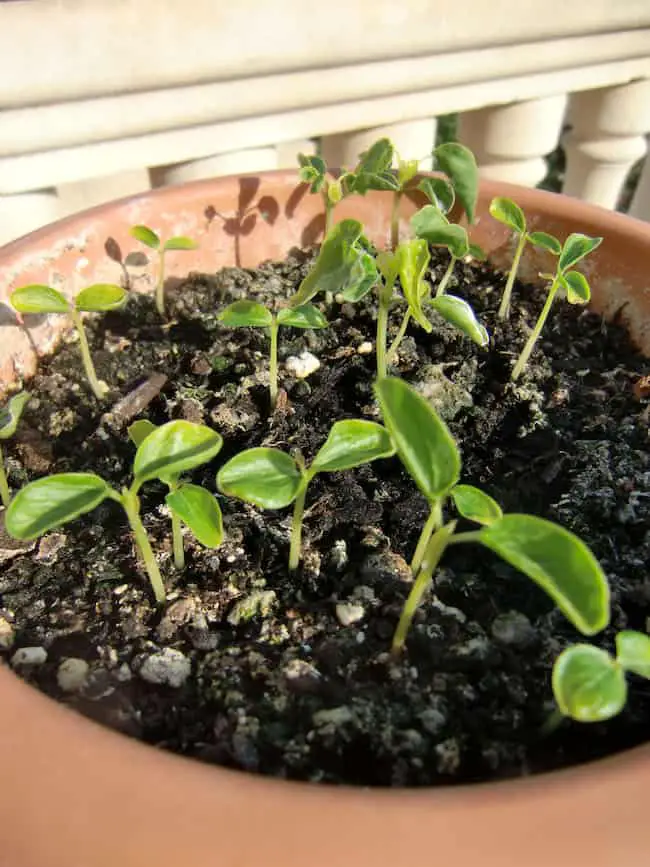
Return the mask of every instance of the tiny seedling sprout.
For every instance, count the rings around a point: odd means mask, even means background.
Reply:
[[[243,327],[259,327],[268,328],[270,333],[270,360],[269,364],[270,386],[270,401],[272,409],[276,405],[278,389],[278,333],[280,326],[291,327],[302,329],[320,329],[328,327],[327,321],[319,309],[309,302],[296,308],[282,308],[276,314],[260,303],[247,300],[242,300],[233,303],[220,312],[218,319],[222,324],[230,328]]]
[[[540,275],[550,281],[550,286],[545,304],[533,329],[512,371],[511,378],[514,382],[521,375],[545,324],[557,292],[561,287],[566,293],[567,301],[572,304],[587,304],[591,295],[589,284],[585,276],[579,271],[573,269],[575,265],[600,245],[603,239],[599,237],[594,238],[578,233],[572,233],[561,248],[555,273]]]
[[[12,397],[4,408],[0,412],[0,441],[7,440],[15,434],[19,421],[24,409],[30,398],[30,394],[26,391],[21,391]],[[5,508],[9,506],[11,500],[11,496],[4,464],[4,455],[0,446],[0,498]]]
[[[586,545],[572,533],[550,521],[524,514],[503,514],[498,504],[478,488],[458,484],[461,466],[458,449],[445,424],[414,388],[398,378],[387,378],[376,383],[375,389],[385,424],[395,444],[398,456],[428,502],[430,513],[421,533],[411,565],[415,580],[402,612],[392,643],[392,651],[397,654],[403,649],[411,622],[425,594],[433,582],[435,571],[447,547],[461,543],[478,542],[494,552],[534,581],[550,596],[573,625],[585,635],[593,635],[609,623],[609,586],[600,566]],[[445,503],[451,497],[459,516],[481,525],[481,530],[455,533],[457,520],[444,522],[443,514]]]
[[[217,486],[222,493],[233,496],[264,509],[280,509],[294,503],[290,543],[289,570],[297,569],[301,554],[302,525],[308,485],[318,473],[344,471],[394,454],[395,449],[387,431],[379,424],[364,420],[345,420],[334,423],[326,441],[308,468],[300,455],[294,458],[279,449],[262,447],[243,451],[228,461],[217,473]]]
[[[158,275],[156,283],[155,296],[156,305],[158,312],[161,316],[165,316],[165,300],[164,293],[165,271],[165,255],[168,251],[195,250],[198,246],[197,242],[186,236],[175,236],[168,239],[163,243],[161,237],[150,228],[144,225],[135,225],[130,230],[131,236],[149,248],[158,251]]]
[[[302,182],[310,184],[310,193],[320,193],[323,203],[325,215],[325,223],[324,234],[326,237],[332,228],[332,223],[334,208],[342,199],[347,194],[341,177],[337,179],[332,177],[323,158],[317,155],[305,155],[301,153],[298,157],[299,167],[299,176]]]
[[[82,318],[82,312],[106,312],[121,309],[126,303],[128,295],[124,289],[114,284],[94,284],[82,289],[71,304],[58,290],[46,285],[32,284],[17,289],[12,292],[10,299],[12,306],[21,314],[61,314],[70,316],[78,333],[80,349],[85,372],[91,388],[97,399],[103,399],[109,391],[108,385],[103,381],[98,379],[91,356]]]
[[[498,313],[499,318],[508,319],[510,311],[512,293],[521,257],[527,242],[558,256],[562,248],[560,242],[553,236],[544,232],[536,232],[528,233],[525,216],[521,208],[513,200],[502,197],[495,197],[490,204],[489,210],[492,217],[510,228],[517,239],[516,247]]]
[[[206,426],[178,419],[160,426],[143,438],[136,451],[133,467],[134,478],[130,487],[123,487],[119,492],[94,473],[64,473],[42,478],[28,484],[17,493],[6,512],[5,527],[11,536],[20,540],[32,540],[91,511],[109,498],[120,504],[125,512],[158,604],[165,603],[165,590],[160,571],[140,515],[139,490],[143,483],[156,478],[164,482],[211,460],[221,449],[222,437]],[[200,541],[212,547],[221,542],[221,516],[215,500],[206,505],[205,497],[195,495],[196,486],[183,484],[166,498],[169,506],[192,530]]]

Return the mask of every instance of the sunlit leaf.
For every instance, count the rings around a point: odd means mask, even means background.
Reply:
[[[319,292],[330,292],[335,295],[347,284],[359,258],[363,253],[357,245],[364,229],[359,221],[348,219],[336,224],[323,241],[318,257],[297,291],[290,300],[291,306],[295,307],[300,306],[309,301]]]
[[[451,496],[460,515],[469,520],[486,526],[492,524],[503,517],[503,513],[498,503],[491,497],[479,489],[469,485],[456,485],[451,492]]]
[[[217,318],[224,326],[233,328],[238,327],[269,327],[272,323],[272,315],[270,311],[261,304],[246,300],[243,300],[232,303],[221,311]]]
[[[624,671],[606,651],[587,644],[576,644],[565,649],[555,661],[552,677],[553,692],[560,711],[566,716],[583,723],[598,722],[606,720],[618,714],[626,704],[627,688]]]
[[[166,496],[166,503],[182,522],[187,525],[200,543],[206,547],[215,548],[219,546],[223,539],[223,525],[221,509],[215,497],[208,491],[201,487],[190,484],[184,484]]]
[[[142,419],[134,422],[128,427],[128,434],[133,444],[137,447],[139,447],[146,437],[155,430],[157,429],[157,425],[146,419]]]
[[[395,452],[395,447],[387,430],[377,423],[363,420],[345,420],[334,423],[326,441],[317,454],[310,467],[310,475],[323,471],[332,472],[350,469],[377,459],[392,456]]]
[[[12,537],[23,540],[32,540],[51,530],[62,526],[77,517],[90,511],[100,504],[109,494],[110,488],[102,479],[92,473],[65,473],[42,478],[28,484],[17,493],[8,508],[5,517],[5,528]]]
[[[372,144],[371,147],[360,155],[358,164],[355,169],[355,174],[360,173],[378,173],[391,168],[394,156],[394,147],[392,142],[387,138],[381,138]]]
[[[69,313],[70,305],[61,293],[49,286],[38,284],[31,284],[17,289],[12,292],[10,298],[11,304],[19,313]]]
[[[434,298],[429,302],[431,307],[447,321],[480,347],[486,347],[489,342],[489,336],[487,330],[477,319],[472,308],[465,300],[453,295],[444,294]]]
[[[166,240],[162,248],[167,251],[180,250],[194,250],[198,248],[198,243],[189,237],[183,236],[175,236]]]
[[[160,237],[151,229],[144,225],[135,225],[129,231],[131,236],[152,249],[158,249],[160,246]]]
[[[419,160],[402,160],[400,159],[398,163],[398,169],[397,174],[399,186],[403,189],[418,173],[419,164]]]
[[[616,635],[616,657],[619,664],[628,671],[650,680],[650,636],[633,630],[623,630]]]
[[[290,456],[278,449],[261,447],[244,451],[236,455],[221,468],[217,475],[217,484],[220,491],[227,495],[236,497],[264,509],[277,509],[286,507],[294,500],[303,481],[302,475],[295,462]]]
[[[493,218],[506,225],[515,232],[522,235],[526,230],[526,222],[524,214],[522,210],[513,200],[503,197],[496,197],[490,202],[489,211]]]
[[[134,460],[134,474],[139,485],[150,479],[174,476],[205,463],[215,456],[222,447],[222,437],[215,431],[206,426],[183,420],[175,420],[162,425],[145,438],[138,448]]]
[[[422,298],[424,294],[422,288],[430,258],[427,242],[422,239],[415,239],[401,243],[396,251],[400,280],[403,293],[413,317],[424,330],[428,332],[432,331],[432,326],[426,317],[422,308]]]
[[[561,253],[562,247],[558,239],[548,233],[541,231],[535,231],[527,235],[529,242],[533,244],[533,246],[543,249],[555,255],[559,255]]]
[[[579,233],[572,233],[566,240],[561,251],[558,265],[559,270],[563,272],[572,267],[599,246],[603,242],[603,237],[592,237]]]
[[[121,309],[126,303],[128,299],[128,293],[121,287],[114,284],[93,284],[81,290],[77,295],[75,299],[75,306],[79,311],[96,312],[106,312]]]
[[[453,188],[445,179],[437,177],[425,177],[419,182],[418,187],[426,196],[432,205],[445,214],[450,211],[453,206],[455,199],[455,194]]]
[[[610,618],[610,593],[607,579],[594,555],[579,538],[561,526],[538,517],[522,514],[506,514],[498,521],[480,531],[480,541],[533,580],[550,596],[573,625],[585,635],[592,635],[604,629]]]
[[[308,303],[297,308],[284,308],[279,311],[277,315],[278,324],[288,327],[293,327],[303,329],[321,329],[327,327],[328,323],[324,316],[318,308],[312,304]]]
[[[560,275],[559,283],[565,288],[567,301],[572,304],[585,304],[589,302],[591,295],[590,287],[586,278],[581,272],[573,270]]]
[[[345,301],[356,303],[368,293],[377,283],[379,279],[379,274],[376,263],[375,258],[370,254],[360,250],[358,254],[357,260],[351,269],[347,278],[340,291]]]
[[[411,227],[417,237],[425,239],[430,245],[447,247],[452,255],[458,258],[464,257],[469,251],[469,243],[466,230],[459,225],[450,223],[442,213],[433,205],[426,205],[411,218]]]
[[[425,399],[403,380],[391,377],[379,380],[374,387],[385,424],[397,449],[400,459],[425,497],[432,503],[450,491],[458,481],[460,470],[460,456],[455,443],[446,426]]]
[[[479,178],[477,165],[474,155],[467,147],[455,142],[449,142],[438,146],[434,151],[434,155],[440,168],[449,178],[455,191],[456,196],[460,201],[466,213],[470,224],[474,222],[476,204],[478,196]]]
[[[14,435],[23,411],[31,396],[30,392],[22,391],[10,398],[6,406],[0,410],[0,439],[7,439]]]

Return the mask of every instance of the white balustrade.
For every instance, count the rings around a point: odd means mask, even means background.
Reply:
[[[640,177],[630,206],[629,215],[642,220],[650,221],[650,135],[647,139],[646,157]]]

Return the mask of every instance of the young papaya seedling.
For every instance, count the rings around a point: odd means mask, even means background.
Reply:
[[[364,420],[346,420],[334,423],[325,442],[308,468],[300,454],[295,459],[279,449],[262,447],[250,449],[237,454],[220,469],[217,475],[217,486],[222,493],[235,497],[263,509],[279,509],[294,504],[290,541],[289,570],[297,570],[301,554],[302,525],[308,485],[318,473],[344,471],[394,454],[395,448],[387,431],[379,424]]]
[[[578,722],[589,723],[602,722],[615,716],[623,710],[627,701],[628,690],[626,674],[631,673],[650,681],[650,636],[633,630],[623,630],[617,634],[615,641],[616,649],[615,656],[593,645],[581,643],[569,646],[558,656],[553,667],[552,686],[560,719],[569,718]]]
[[[61,314],[70,316],[78,334],[80,351],[85,372],[92,391],[99,400],[103,399],[109,391],[108,385],[103,381],[98,379],[92,359],[82,318],[82,312],[106,312],[121,309],[126,303],[129,294],[122,288],[113,284],[94,284],[82,289],[71,304],[58,290],[46,285],[32,284],[14,290],[10,297],[11,304],[19,312],[25,314]]]
[[[156,307],[160,316],[165,316],[164,282],[165,278],[165,254],[170,251],[186,251],[198,249],[198,243],[189,237],[183,236],[174,236],[163,242],[160,236],[146,225],[135,225],[129,230],[132,237],[149,248],[158,252],[158,274],[156,282],[155,297]]]
[[[218,320],[224,325],[231,328],[244,327],[257,327],[268,328],[270,333],[270,360],[269,364],[270,384],[270,401],[272,410],[276,405],[278,389],[278,334],[280,326],[304,329],[322,329],[328,326],[327,320],[315,305],[308,303],[292,308],[282,308],[276,314],[260,303],[247,300],[242,300],[232,303],[219,313]]]
[[[0,441],[6,440],[12,437],[15,433],[23,411],[31,396],[29,392],[25,391],[21,391],[10,399],[8,403],[0,412]],[[0,498],[5,508],[8,507],[11,501],[11,495],[5,469],[4,455],[0,445]]]
[[[300,181],[310,184],[310,193],[320,193],[323,202],[325,217],[324,237],[329,234],[333,226],[333,217],[335,206],[350,192],[346,185],[348,174],[344,170],[339,178],[333,177],[329,171],[324,159],[317,155],[306,155],[302,154],[298,155]]]
[[[222,436],[205,426],[178,419],[160,426],[143,438],[136,451],[133,467],[133,480],[130,486],[117,491],[98,475],[86,472],[57,474],[30,482],[17,493],[6,512],[5,527],[11,536],[20,540],[33,540],[91,511],[107,499],[118,502],[124,510],[158,604],[164,603],[166,596],[160,571],[140,515],[139,491],[143,483],[155,479],[165,482],[207,462],[219,452],[222,446]],[[220,511],[214,497],[209,503],[204,496],[196,494],[196,486],[184,484],[167,496],[170,509],[191,528],[198,540],[212,548],[220,544],[222,531]]]
[[[557,293],[561,287],[565,292],[567,301],[571,304],[586,304],[590,299],[591,293],[589,283],[583,273],[574,269],[575,265],[599,246],[604,238],[598,237],[593,238],[579,233],[571,233],[563,245],[557,263],[555,274],[545,274],[539,275],[550,281],[550,286],[545,304],[533,329],[512,371],[511,378],[514,382],[520,376],[525,367],[544,326]]]
[[[510,228],[517,239],[517,243],[498,313],[499,319],[509,319],[512,292],[522,254],[527,242],[538,248],[543,249],[557,256],[561,253],[562,247],[558,239],[546,232],[536,232],[528,233],[525,216],[522,210],[513,200],[502,197],[495,197],[490,204],[489,210],[492,217]]]
[[[223,538],[223,521],[220,507],[215,497],[202,487],[182,481],[179,474],[169,474],[159,478],[170,490],[165,499],[171,513],[172,541],[174,564],[179,571],[185,567],[185,555],[182,531],[182,523],[186,524],[194,533],[199,542],[205,546],[214,548],[219,546]],[[147,437],[159,428],[147,419],[135,421],[128,429],[128,434],[137,449]]]
[[[579,538],[562,527],[544,519],[524,514],[503,514],[498,504],[479,488],[458,484],[462,463],[457,447],[445,424],[425,400],[410,385],[398,378],[386,378],[375,383],[375,390],[385,424],[405,468],[429,503],[430,513],[421,533],[411,564],[415,580],[402,612],[392,643],[392,651],[397,654],[403,649],[412,620],[425,594],[433,583],[435,570],[449,545],[473,542],[480,543],[529,577],[545,591],[574,626],[585,635],[592,635],[604,628],[609,620],[609,586],[606,578],[593,554]],[[456,533],[457,520],[444,521],[443,509],[450,498],[460,516],[482,526],[479,530]]]

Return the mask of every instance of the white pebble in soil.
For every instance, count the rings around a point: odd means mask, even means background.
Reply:
[[[37,666],[41,665],[45,663],[48,655],[46,649],[42,647],[24,647],[17,650],[13,655],[11,659],[11,665],[15,668]]]
[[[345,602],[347,603],[336,603],[336,615],[340,624],[345,627],[349,626],[362,620],[365,615],[365,609],[363,605]]]
[[[142,664],[139,673],[141,678],[150,683],[158,685],[165,685],[175,688],[180,688],[188,678],[191,672],[191,662],[184,654],[177,650],[165,647],[161,651],[146,658]]]
[[[367,355],[372,353],[373,349],[373,344],[369,341],[364,341],[358,346],[356,351],[360,355]]]
[[[85,660],[77,658],[67,658],[62,661],[57,670],[57,682],[61,690],[68,693],[74,693],[80,691],[85,684],[89,670],[89,665]]]
[[[289,356],[285,362],[285,369],[292,374],[298,379],[305,379],[320,368],[321,364],[318,358],[308,351],[304,351],[298,356]]]
[[[0,616],[0,650],[9,650],[13,645],[15,638],[14,630],[10,622],[3,617]]]

